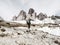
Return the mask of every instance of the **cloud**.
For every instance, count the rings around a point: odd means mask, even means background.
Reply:
[[[12,17],[18,13],[19,13],[15,5],[15,8],[11,2],[6,0],[7,1],[1,1],[0,6],[0,16],[2,16],[5,20],[9,20],[13,18]]]
[[[32,1],[28,4],[28,7],[31,7],[35,9],[38,13],[41,12],[45,13],[50,16],[51,15],[55,14],[56,11],[60,9],[59,3],[60,5],[59,1],[60,2],[59,0],[34,0],[36,1],[32,0],[34,1],[30,0]]]
[[[56,15],[60,16],[60,10],[56,11],[55,15]]]
[[[30,1],[28,0],[21,0],[21,3],[24,4],[28,3]]]

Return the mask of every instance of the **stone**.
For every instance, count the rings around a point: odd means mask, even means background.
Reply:
[[[42,13],[39,13],[37,17],[39,20],[43,20],[43,19],[47,18],[47,15]]]
[[[33,14],[34,13],[34,9],[32,8],[30,8],[28,12],[28,14]]]

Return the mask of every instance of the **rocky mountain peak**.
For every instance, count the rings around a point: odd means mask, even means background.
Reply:
[[[34,13],[34,9],[32,8],[30,8],[28,12],[28,14],[33,14]]]
[[[0,22],[5,20],[0,16]]]
[[[47,18],[47,15],[42,13],[43,12],[39,13],[37,17],[39,20],[44,20],[42,19]]]
[[[21,10],[19,14],[20,15],[26,15],[26,12],[23,10]]]

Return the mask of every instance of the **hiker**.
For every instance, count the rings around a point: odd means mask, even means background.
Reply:
[[[30,30],[31,22],[33,19],[32,14],[34,13],[34,9],[30,8],[28,14],[26,21],[28,26],[28,30],[29,28]]]

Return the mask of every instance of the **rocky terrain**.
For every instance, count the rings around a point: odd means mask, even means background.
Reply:
[[[1,26],[0,29],[0,45],[60,45],[60,36],[53,35],[48,33],[49,32],[44,32],[40,30],[36,29],[33,29],[29,30],[25,27],[7,27]]]
[[[45,14],[41,13],[40,13],[37,15],[35,11],[33,10],[35,9],[30,8],[28,14],[23,10],[22,9],[18,16],[13,16],[13,20],[12,18],[13,21],[8,21],[4,20],[1,16],[0,19],[0,45],[60,45],[60,16],[55,16],[53,15],[49,17]],[[27,27],[26,19],[29,17],[31,17],[33,21],[31,21],[31,27],[29,30]]]
[[[58,35],[60,31],[59,32],[60,27],[59,29],[60,25],[52,23],[48,23],[40,24],[42,23],[38,24],[39,23],[35,24],[37,23],[35,22],[36,23],[32,22],[30,30],[27,28],[27,24],[21,23],[25,21],[19,21],[20,22],[16,21],[10,21],[12,22],[5,21],[1,21],[0,24],[0,45],[60,45],[60,35]],[[25,23],[26,23],[27,22],[25,22]]]

